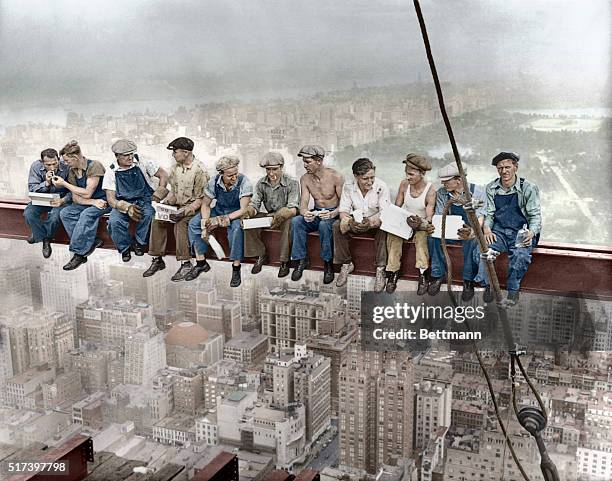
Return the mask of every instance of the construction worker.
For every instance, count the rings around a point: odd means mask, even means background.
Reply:
[[[143,273],[143,277],[153,276],[157,271],[165,269],[165,263],[163,259],[166,249],[168,227],[174,224],[174,232],[176,251],[176,258],[181,264],[178,270],[170,279],[175,282],[182,281],[192,268],[188,231],[189,222],[200,208],[204,194],[204,187],[210,178],[203,164],[195,158],[193,153],[194,143],[191,139],[184,137],[179,137],[170,142],[166,149],[171,150],[175,163],[171,169],[168,182],[172,192],[164,199],[163,203],[179,208],[177,212],[170,214],[170,221],[154,219],[151,224],[148,254],[153,257],[151,266]]]
[[[385,182],[375,176],[375,165],[367,158],[360,158],[355,161],[352,166],[354,181],[345,183],[343,189],[339,207],[339,219],[333,225],[334,253],[334,263],[342,265],[336,284],[340,288],[347,283],[348,276],[354,269],[349,243],[352,236],[369,232],[375,234],[376,264],[376,277],[374,291],[381,292],[385,286],[385,268],[387,261],[387,249],[386,232],[380,230],[381,221],[380,216],[382,210],[390,204],[390,196],[389,189]],[[358,215],[358,219],[355,219],[354,215]]]
[[[475,286],[481,266],[480,253],[473,229],[470,225],[467,213],[462,205],[452,204],[447,214],[461,216],[463,220],[463,227],[459,229],[457,233],[459,240],[446,240],[446,244],[461,244],[463,248],[463,268],[462,272],[463,282],[462,300],[467,302],[473,298],[475,291]],[[443,214],[444,205],[451,199],[461,197],[464,191],[464,186],[455,161],[438,170],[438,177],[443,186],[437,190],[435,214],[439,215]],[[442,248],[440,239],[436,237],[429,237],[429,250],[431,261],[431,277],[427,292],[433,296],[439,292],[441,286],[446,280],[447,267]],[[483,223],[485,214],[486,198],[484,190],[476,184],[469,183],[470,192],[474,201],[481,204],[476,210],[476,215],[481,227]],[[467,175],[467,166],[464,165],[464,171]]]
[[[509,260],[507,287],[508,292],[507,301],[512,305],[518,301],[521,281],[526,273],[531,262],[531,253],[539,240],[542,224],[541,207],[538,187],[525,179],[517,176],[520,158],[518,154],[511,152],[501,152],[492,159],[492,164],[496,167],[499,177],[486,186],[487,205],[486,216],[484,223],[484,231],[485,239],[490,248],[498,252],[507,252]],[[492,293],[489,298],[492,300]]]
[[[324,284],[332,283],[334,278],[333,261],[333,241],[332,226],[339,212],[338,207],[342,191],[344,180],[341,173],[331,168],[325,167],[323,163],[325,152],[322,147],[315,145],[306,145],[298,152],[298,157],[302,157],[306,173],[301,177],[300,214],[292,219],[292,246],[291,259],[299,261],[291,276],[293,282],[301,279],[303,272],[310,264],[307,249],[307,233],[318,231],[321,245],[321,257],[324,262]],[[314,202],[314,210],[309,210],[309,203],[312,195]]]
[[[253,196],[247,209],[244,218],[269,216],[273,217],[270,229],[280,229],[281,233],[280,244],[280,260],[281,264],[278,274],[279,278],[285,277],[289,274],[290,268],[291,236],[291,220],[297,213],[299,206],[299,196],[300,192],[299,185],[296,179],[283,172],[284,158],[279,152],[268,152],[261,160],[259,166],[266,169],[266,175],[256,182]],[[266,248],[261,239],[262,229],[244,229],[245,257],[258,257],[250,273],[258,274],[268,259]],[[266,213],[260,212],[261,206],[265,207]]]
[[[123,262],[130,262],[132,250],[138,256],[143,256],[145,248],[148,242],[151,223],[155,213],[150,201],[159,202],[167,196],[169,192],[167,188],[168,174],[154,161],[141,161],[136,153],[137,147],[134,142],[124,139],[119,139],[110,147],[116,158],[116,164],[112,164],[105,174],[102,185],[107,195],[107,200],[112,209],[108,223],[108,231],[122,257]],[[136,232],[134,237],[128,232],[130,219],[136,222]],[[159,187],[155,188],[154,177],[159,178]]]
[[[395,205],[411,213],[407,220],[414,233],[411,240],[415,246],[416,267],[420,272],[417,290],[417,295],[422,295],[427,291],[429,259],[427,236],[433,232],[432,220],[435,204],[435,190],[430,182],[426,181],[425,174],[432,169],[430,162],[424,156],[410,152],[403,161],[405,165],[405,178],[400,184],[395,202]],[[386,292],[393,293],[396,289],[400,273],[402,252],[405,239],[388,232],[387,237],[387,248],[388,252]]]
[[[87,256],[103,244],[102,239],[96,236],[100,217],[110,212],[105,192],[102,188],[102,181],[105,171],[104,166],[98,161],[85,158],[77,141],[73,140],[62,148],[60,154],[70,169],[66,180],[58,176],[52,177],[52,183],[58,188],[66,188],[71,194],[72,203],[61,210],[60,215],[63,225],[70,239],[69,251],[73,253],[73,257],[62,269],[67,270],[74,270],[87,261]]]
[[[59,159],[58,151],[49,147],[41,152],[40,157],[31,164],[28,177],[28,190],[33,193],[60,194],[60,199],[51,199],[51,206],[43,206],[33,205],[31,201],[26,207],[23,213],[26,223],[32,232],[27,241],[31,244],[42,242],[42,252],[44,258],[48,258],[52,255],[51,241],[61,223],[60,210],[71,200],[66,195],[68,191],[64,188],[57,188],[52,181],[53,177],[57,176],[63,179],[67,179],[69,168],[64,161]],[[47,214],[46,220],[40,219],[43,213]]]
[[[227,236],[230,249],[229,259],[233,261],[230,287],[238,287],[241,283],[241,262],[244,256],[244,237],[240,219],[244,214],[251,200],[253,193],[253,188],[248,178],[242,174],[238,172],[239,159],[234,156],[223,156],[216,163],[217,175],[208,182],[200,211],[189,223],[189,239],[196,256],[196,264],[184,279],[192,280],[210,269],[205,257],[208,247],[208,240],[210,233],[219,226],[227,228]],[[211,209],[212,200],[216,200],[215,207]]]

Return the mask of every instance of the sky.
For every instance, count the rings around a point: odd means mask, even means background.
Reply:
[[[84,2],[73,0],[0,0],[0,97],[14,102],[124,88],[130,94],[150,89],[184,97],[200,94],[203,89],[215,93],[284,89],[325,90],[350,86],[408,83],[418,79],[429,80],[425,54],[412,1],[378,0],[327,1],[321,0],[116,0]],[[568,85],[595,92],[606,92],[609,80],[610,34],[610,3],[606,0],[425,0],[421,2],[440,76],[445,81],[510,81],[523,77],[536,79],[544,86]]]

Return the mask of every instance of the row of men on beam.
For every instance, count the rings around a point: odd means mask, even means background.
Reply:
[[[389,187],[376,175],[376,167],[370,159],[360,158],[352,164],[353,180],[345,183],[341,173],[324,165],[325,150],[318,145],[306,145],[299,151],[306,173],[298,181],[284,172],[284,157],[275,151],[265,154],[259,164],[267,172],[254,186],[239,170],[239,158],[225,155],[216,162],[217,175],[210,178],[204,165],[194,157],[194,141],[180,136],[168,145],[176,162],[168,173],[154,161],[139,159],[136,143],[120,139],[111,146],[117,162],[107,170],[100,162],[85,158],[77,141],[70,142],[58,153],[53,149],[46,149],[30,168],[29,187],[30,192],[61,193],[61,197],[47,207],[28,205],[23,215],[32,231],[30,243],[42,241],[44,258],[51,256],[51,241],[61,221],[70,239],[71,260],[62,268],[69,270],[78,268],[103,241],[96,236],[99,218],[109,212],[108,231],[124,262],[131,261],[131,253],[141,257],[147,248],[154,260],[142,276],[148,277],[165,268],[167,228],[173,224],[176,243],[176,258],[182,264],[171,280],[193,280],[211,268],[206,260],[209,236],[218,226],[226,227],[233,267],[230,285],[235,288],[241,284],[241,261],[245,258],[257,258],[251,272],[257,275],[268,260],[266,247],[261,239],[261,229],[242,229],[241,219],[272,215],[272,228],[281,230],[279,278],[289,275],[292,260],[295,264],[291,277],[296,282],[309,266],[307,234],[318,230],[324,267],[323,282],[327,285],[335,280],[334,264],[341,265],[336,284],[343,287],[354,268],[350,246],[351,235],[374,234],[376,254],[375,291],[394,292],[399,278],[404,239],[381,230],[381,211],[391,203]],[[483,188],[470,182],[469,189],[478,206],[476,213],[487,242],[493,250],[509,254],[508,301],[515,302],[542,227],[538,187],[517,175],[519,156],[511,152],[501,152],[492,159],[500,177]],[[436,190],[425,176],[432,167],[424,156],[409,153],[404,160],[405,179],[401,181],[395,204],[411,213],[407,220],[414,233],[411,241],[416,246],[416,267],[419,271],[418,293],[436,295],[445,281],[446,264],[439,238],[433,237],[432,216],[441,213],[449,199],[463,199],[463,183],[456,165],[452,163],[437,171],[442,187]],[[463,301],[471,300],[477,282],[485,286],[484,300],[490,302],[493,297],[474,234],[463,204],[451,204],[449,214],[463,217],[464,225],[458,232],[459,241],[446,241],[463,245]],[[180,208],[168,221],[154,220],[153,200]],[[516,244],[517,233],[525,226],[529,227],[521,244]],[[136,222],[135,236],[128,231],[130,219]],[[361,211],[363,219],[355,220],[354,211]]]

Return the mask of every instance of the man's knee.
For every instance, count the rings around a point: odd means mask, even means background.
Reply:
[[[26,219],[30,221],[32,220],[36,220],[40,218],[40,212],[36,207],[31,204],[28,204],[24,210],[23,215]]]
[[[299,215],[292,218],[291,221],[292,228],[298,228],[302,227],[305,223],[304,217],[300,215]]]
[[[335,222],[335,219],[323,219],[325,220],[321,220],[319,224],[318,229],[320,233],[331,233],[333,229],[333,226]]]
[[[513,259],[513,265],[514,269],[520,272],[526,272],[531,262],[531,258],[532,258],[531,254],[528,249],[522,248],[516,249]]]

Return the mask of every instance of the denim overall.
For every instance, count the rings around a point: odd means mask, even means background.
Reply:
[[[95,206],[87,206],[73,203],[62,209],[59,216],[70,239],[70,243],[69,250],[75,254],[84,255],[89,252],[95,241],[99,219],[103,215],[110,212],[111,208],[100,209]],[[85,188],[87,181],[87,173],[93,161],[88,159],[86,168],[81,178],[76,178],[76,186]],[[106,199],[105,191],[102,188],[102,177],[100,177],[98,184],[91,198],[94,199]]]
[[[462,244],[463,248],[463,262],[462,279],[470,281],[474,281],[478,274],[480,263],[480,257],[476,238],[464,240],[446,240],[446,244]],[[440,239],[428,236],[428,245],[431,262],[431,275],[437,278],[445,276],[447,271],[447,267],[442,248]],[[449,215],[461,216],[465,225],[470,225],[468,216],[463,207],[459,205],[451,204],[449,211]],[[469,183],[470,193],[474,194],[475,184]]]
[[[151,223],[154,216],[154,210],[151,204],[151,198],[153,190],[146,180],[140,167],[136,163],[134,166],[126,170],[119,170],[115,171],[116,188],[115,194],[117,200],[124,200],[139,207],[143,213],[142,218],[136,225],[136,230],[135,241],[142,245],[146,245],[148,241]],[[119,252],[122,253],[129,250],[134,240],[128,231],[129,227],[129,217],[127,213],[121,213],[117,209],[113,209],[110,215],[108,226],[108,231]]]
[[[507,291],[518,291],[523,277],[526,273],[531,260],[531,253],[533,249],[537,244],[539,240],[539,234],[535,235],[530,246],[526,247],[515,247],[516,236],[519,230],[528,222],[520,208],[518,198],[518,192],[508,195],[500,195],[496,193],[494,197],[495,209],[494,220],[492,231],[498,239],[489,247],[499,252],[508,252],[509,266],[508,272],[507,287]],[[522,188],[525,179],[521,178],[519,181]]]
[[[244,178],[243,174],[239,174],[236,184],[228,191],[218,185],[219,178],[222,174],[217,174],[214,179],[216,205],[211,211],[211,217],[227,215],[240,209],[240,191]],[[242,260],[244,256],[244,236],[240,221],[240,219],[233,219],[227,229],[227,236],[230,249],[229,260]],[[202,232],[201,225],[201,213],[199,213],[189,221],[189,236],[190,244],[194,249],[196,253],[201,255],[207,253],[208,245],[201,237]]]

